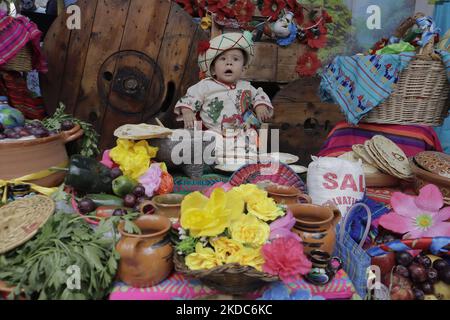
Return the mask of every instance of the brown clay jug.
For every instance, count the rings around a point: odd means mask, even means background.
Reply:
[[[334,250],[336,239],[336,233],[335,228],[341,217],[340,211],[335,207],[312,205],[314,204],[296,204],[294,205],[289,205],[288,208],[292,213],[296,220],[296,223],[293,230],[295,232],[302,238],[304,247],[305,254],[310,255],[311,251],[317,250],[325,252],[332,256]]]
[[[173,250],[168,234],[171,227],[171,223],[169,219],[165,217],[157,215],[144,215],[133,221],[138,226],[142,233],[141,235],[129,234],[125,232],[123,222],[119,226],[119,231],[121,234],[121,238],[116,247],[120,255],[120,259],[118,273],[120,280],[133,287],[139,288],[150,287],[156,285],[166,279],[173,270],[173,263],[172,256]]]
[[[307,203],[312,203],[312,199],[307,195],[303,193],[295,187],[289,186],[274,185],[270,185],[266,187],[267,194],[273,199],[274,199],[277,204],[286,205],[295,204],[299,203],[300,198]]]

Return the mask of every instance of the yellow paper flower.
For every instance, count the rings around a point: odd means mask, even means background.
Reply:
[[[180,222],[182,227],[189,230],[192,237],[199,237],[208,236],[213,237],[223,233],[230,223],[232,212],[232,210],[226,207],[227,200],[226,193],[220,188],[213,191],[210,200],[197,191],[187,196],[183,201],[181,207],[181,215]]]
[[[136,180],[147,171],[150,165],[150,160],[156,156],[159,149],[156,147],[149,146],[146,140],[136,142],[124,139],[117,139],[117,146],[110,151],[110,156],[113,161],[119,165],[124,175]]]
[[[268,241],[270,233],[270,228],[268,224],[260,220],[252,215],[242,215],[239,219],[233,222],[230,227],[231,238],[245,245],[250,246],[254,248],[259,247],[266,243]]]
[[[277,206],[276,202],[271,198],[265,198],[258,201],[252,202],[247,205],[248,212],[253,215],[262,220],[267,222],[269,221],[273,221],[285,214],[283,210]]]
[[[201,243],[197,243],[195,252],[189,255],[185,259],[185,263],[187,267],[191,270],[207,270],[223,264],[223,262],[216,254],[213,249],[209,248],[204,248]]]
[[[212,24],[212,20],[210,16],[206,16],[202,18],[201,21],[200,25],[203,30],[207,30],[211,28]]]
[[[225,206],[231,210],[231,221],[233,221],[237,219],[244,213],[245,205],[244,199],[240,196],[238,192],[234,190],[231,190],[226,193],[227,202]]]
[[[216,238],[211,240],[210,242],[213,247],[214,247],[216,254],[221,260],[225,262],[229,256],[235,255],[238,252],[243,248],[242,244],[234,240],[224,237],[219,237],[221,238]]]
[[[226,263],[235,263],[239,264],[243,266],[249,266],[254,268],[259,271],[262,271],[262,266],[265,262],[265,261],[261,253],[261,247],[255,248],[242,247],[242,249],[236,252],[232,255],[227,258]]]
[[[266,191],[261,189],[257,186],[253,184],[244,184],[246,185],[241,185],[232,189],[232,191],[237,192],[243,199],[246,203],[250,203],[257,202],[268,197],[268,195]]]

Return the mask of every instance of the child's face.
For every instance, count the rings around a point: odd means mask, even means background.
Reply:
[[[240,79],[242,74],[244,70],[245,58],[242,50],[238,49],[233,49],[225,52],[218,56],[215,61],[213,66],[213,70],[217,80],[228,83],[235,83]]]

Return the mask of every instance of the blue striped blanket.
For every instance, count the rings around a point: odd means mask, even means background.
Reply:
[[[338,104],[350,123],[356,125],[361,119],[365,115],[388,98],[392,92],[394,84],[398,82],[399,78],[399,73],[407,67],[416,54],[415,52],[406,52],[399,54],[373,55],[338,56],[324,70],[320,86],[320,95],[322,100]],[[450,82],[450,53],[443,51],[437,51],[441,56],[446,67],[447,71],[447,75]]]

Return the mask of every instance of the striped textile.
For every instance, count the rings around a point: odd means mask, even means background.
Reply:
[[[207,298],[221,295],[221,292],[206,286],[198,280],[186,278],[184,275],[174,272],[170,277],[154,287],[146,288],[132,288],[121,282],[116,283],[108,300],[187,300]],[[294,291],[302,289],[306,289],[311,291],[312,295],[319,295],[328,300],[333,300],[352,299],[355,294],[355,290],[347,274],[341,269],[331,282],[324,286],[316,286],[306,282],[304,279],[287,283],[290,290]],[[251,300],[256,299],[262,296],[264,288],[242,298]]]
[[[213,185],[219,182],[223,182],[225,183],[229,181],[229,177],[221,175],[215,174],[210,174],[202,176],[201,178],[191,178],[184,176],[174,176],[174,193],[184,194],[188,194],[192,192],[199,191],[203,191],[207,189]]]
[[[44,100],[40,97],[32,97],[31,93],[28,89],[26,81],[19,72],[10,71],[6,72],[0,72],[0,89],[2,86],[11,106],[21,111],[26,119],[36,119],[41,120],[46,117],[46,112],[44,106]]]
[[[409,157],[414,156],[418,153],[424,151],[438,151],[443,152],[442,147],[435,131],[431,127],[415,125],[400,125],[374,124],[362,123],[357,126],[352,126],[344,121],[337,124],[330,133],[321,150],[318,155],[321,157],[327,156],[332,157],[337,157],[351,150],[354,144],[364,144],[365,140],[369,140],[376,135],[382,135],[394,141],[405,153]]]
[[[320,88],[320,94],[323,101],[332,102],[338,104],[345,115],[349,123],[358,124],[361,119],[374,108],[383,102],[391,95],[394,86],[398,81],[400,72],[404,70],[409,64],[412,59],[416,56],[416,52],[404,52],[400,54],[370,55],[366,56],[362,55],[357,55],[349,57],[341,56],[336,57],[331,64],[327,66],[323,73]],[[439,49],[437,53],[441,55],[442,59],[447,71],[447,76],[450,82],[450,53]]]
[[[19,15],[15,18],[7,15],[5,11],[0,11],[0,67],[15,57],[20,50],[28,43],[31,42],[33,50],[32,64],[35,69],[41,72],[48,72],[47,64],[41,51],[40,44],[40,40],[42,33],[33,22],[32,22],[26,17]]]

